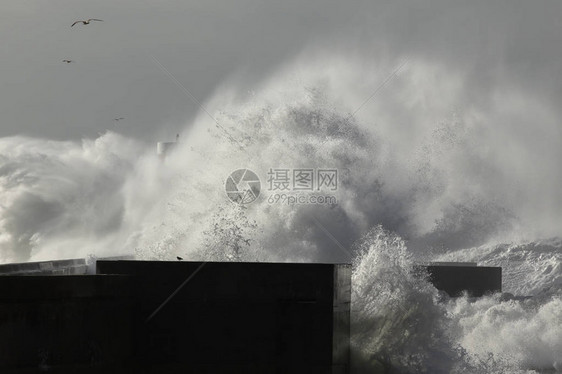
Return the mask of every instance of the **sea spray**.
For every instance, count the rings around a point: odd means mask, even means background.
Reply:
[[[366,61],[327,55],[311,59],[303,56],[251,90],[227,84],[205,103],[206,111],[202,111],[180,136],[181,142],[163,163],[154,156],[154,149],[112,133],[81,143],[22,138],[2,138],[0,152],[2,160],[0,258],[5,261],[86,256],[90,252],[133,253],[150,258],[170,259],[202,251],[210,220],[228,200],[224,190],[226,177],[233,171],[245,167],[259,174],[263,187],[267,187],[267,172],[273,168],[329,168],[338,170],[337,205],[280,206],[267,204],[267,193],[248,206],[246,215],[260,227],[250,250],[263,252],[263,258],[281,261],[349,261],[349,256],[326,234],[326,230],[345,249],[377,223],[405,238],[414,254],[472,247],[510,239],[516,234],[534,240],[540,234],[559,235],[559,212],[552,208],[562,201],[558,183],[561,174],[557,166],[559,139],[549,135],[553,125],[548,119],[550,109],[521,91],[498,97],[484,106],[466,105],[463,76],[445,66],[434,65],[415,57],[370,100],[366,100],[395,67],[392,61]],[[520,111],[509,106],[514,96],[528,103],[523,118],[542,118],[536,140],[509,121]]]
[[[498,294],[476,300],[469,300],[462,298],[451,300],[447,306],[447,312],[456,320],[456,334],[459,342],[472,356],[474,360],[485,361],[486,357],[493,355],[497,361],[503,361],[502,366],[514,370],[534,369],[540,372],[556,369],[560,370],[560,363],[562,348],[562,299],[558,296],[546,301],[540,301],[528,299],[522,301],[512,300],[502,300]]]
[[[111,235],[128,230],[124,226],[125,207],[122,189],[143,150],[142,146],[137,142],[114,133],[108,132],[93,140],[85,140],[78,143],[27,138],[20,136],[0,139],[0,262],[19,261],[81,257],[94,252],[107,255],[115,254],[115,250],[105,239]]]
[[[373,371],[371,364],[401,372],[504,373],[560,369],[559,299],[560,245],[534,246],[539,237],[560,235],[560,137],[556,137],[550,108],[522,90],[465,103],[467,83],[458,71],[414,58],[372,101],[366,101],[394,67],[389,64],[323,56],[317,60],[295,62],[247,95],[244,87],[222,87],[180,137],[183,142],[163,161],[157,159],[153,148],[112,133],[79,143],[15,137],[0,140],[0,258],[2,262],[135,253],[139,259],[174,260],[178,255],[189,261],[198,259],[318,262],[354,262],[353,355]],[[411,261],[457,249],[456,258],[488,253],[484,263],[507,265],[509,292],[534,293],[533,301],[504,300],[495,295],[476,302],[463,297],[445,302],[427,282],[411,274]],[[243,209],[234,208],[225,191],[226,177],[239,168],[249,168],[258,174],[267,194],[267,172],[273,168],[328,168],[338,170],[337,205],[269,205],[265,194]],[[290,78],[298,70],[300,80]]]
[[[377,366],[383,366],[386,371],[421,373],[451,373],[456,360],[456,353],[449,340],[447,332],[450,321],[446,315],[444,307],[436,302],[438,295],[437,291],[424,279],[423,274],[415,274],[413,266],[412,256],[407,249],[404,240],[395,234],[389,232],[379,225],[370,230],[356,245],[356,256],[353,263],[352,288],[352,348],[354,359],[354,367],[357,372],[370,372],[369,365],[374,371]]]
[[[537,373],[560,370],[560,353],[562,349],[562,294],[556,292],[531,298],[518,299],[508,295],[497,294],[474,299],[467,296],[450,298],[436,290],[426,279],[423,272],[416,271],[412,255],[403,239],[379,225],[373,228],[355,244],[352,280],[352,364],[354,373],[520,373]],[[562,249],[556,246],[550,253],[543,252],[543,257],[556,258]],[[515,250],[512,256],[516,258],[518,254]]]

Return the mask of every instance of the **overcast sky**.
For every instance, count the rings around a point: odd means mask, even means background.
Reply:
[[[200,109],[163,70],[165,69],[199,101],[204,102],[223,81],[235,77],[242,90],[247,89],[299,55],[321,51],[343,56],[347,53],[389,60],[415,56],[434,63],[453,67],[470,76],[466,101],[480,101],[498,87],[524,89],[550,105],[559,115],[562,93],[562,1],[462,1],[434,0],[408,1],[258,1],[100,0],[0,0],[0,136],[23,135],[55,139],[91,138],[108,129],[150,142],[173,136],[187,126]],[[74,20],[97,18],[105,21],[71,27]],[[63,58],[76,61],[70,64],[62,63]]]

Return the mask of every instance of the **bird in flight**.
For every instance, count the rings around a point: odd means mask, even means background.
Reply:
[[[72,27],[77,24],[80,23],[84,24],[82,25],[87,25],[92,21],[104,21],[100,19],[89,19],[87,20],[79,20],[74,22],[71,26]]]
[[[116,118],[113,120],[117,122],[126,118],[123,117],[118,117],[120,118]]]
[[[182,257],[178,256],[176,256],[177,260],[181,261],[184,259]]]
[[[73,63],[74,61],[73,60],[65,59],[61,61],[68,64],[69,63]]]

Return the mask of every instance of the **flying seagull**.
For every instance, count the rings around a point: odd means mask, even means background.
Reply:
[[[65,59],[61,61],[64,62],[68,64],[68,63],[72,63],[75,61],[71,60]]]
[[[87,25],[92,21],[104,21],[100,19],[89,19],[87,20],[79,20],[73,23],[71,26],[72,27],[78,23],[80,23],[80,21],[83,25]]]
[[[116,118],[113,120],[117,122],[126,118],[123,117],[118,117],[120,118]]]

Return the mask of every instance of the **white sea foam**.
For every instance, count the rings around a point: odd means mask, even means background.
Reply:
[[[411,272],[410,254],[401,238],[377,226],[359,242],[359,249],[354,266],[353,279],[352,319],[353,325],[352,345],[356,373],[371,373],[382,367],[408,373],[523,373],[560,371],[562,344],[562,293],[560,289],[548,288],[533,298],[520,300],[500,294],[474,299],[460,297],[444,301],[434,288]],[[548,251],[542,250],[542,256],[548,262],[558,258],[562,249],[560,245]],[[505,252],[498,252],[498,257],[505,258]]]

